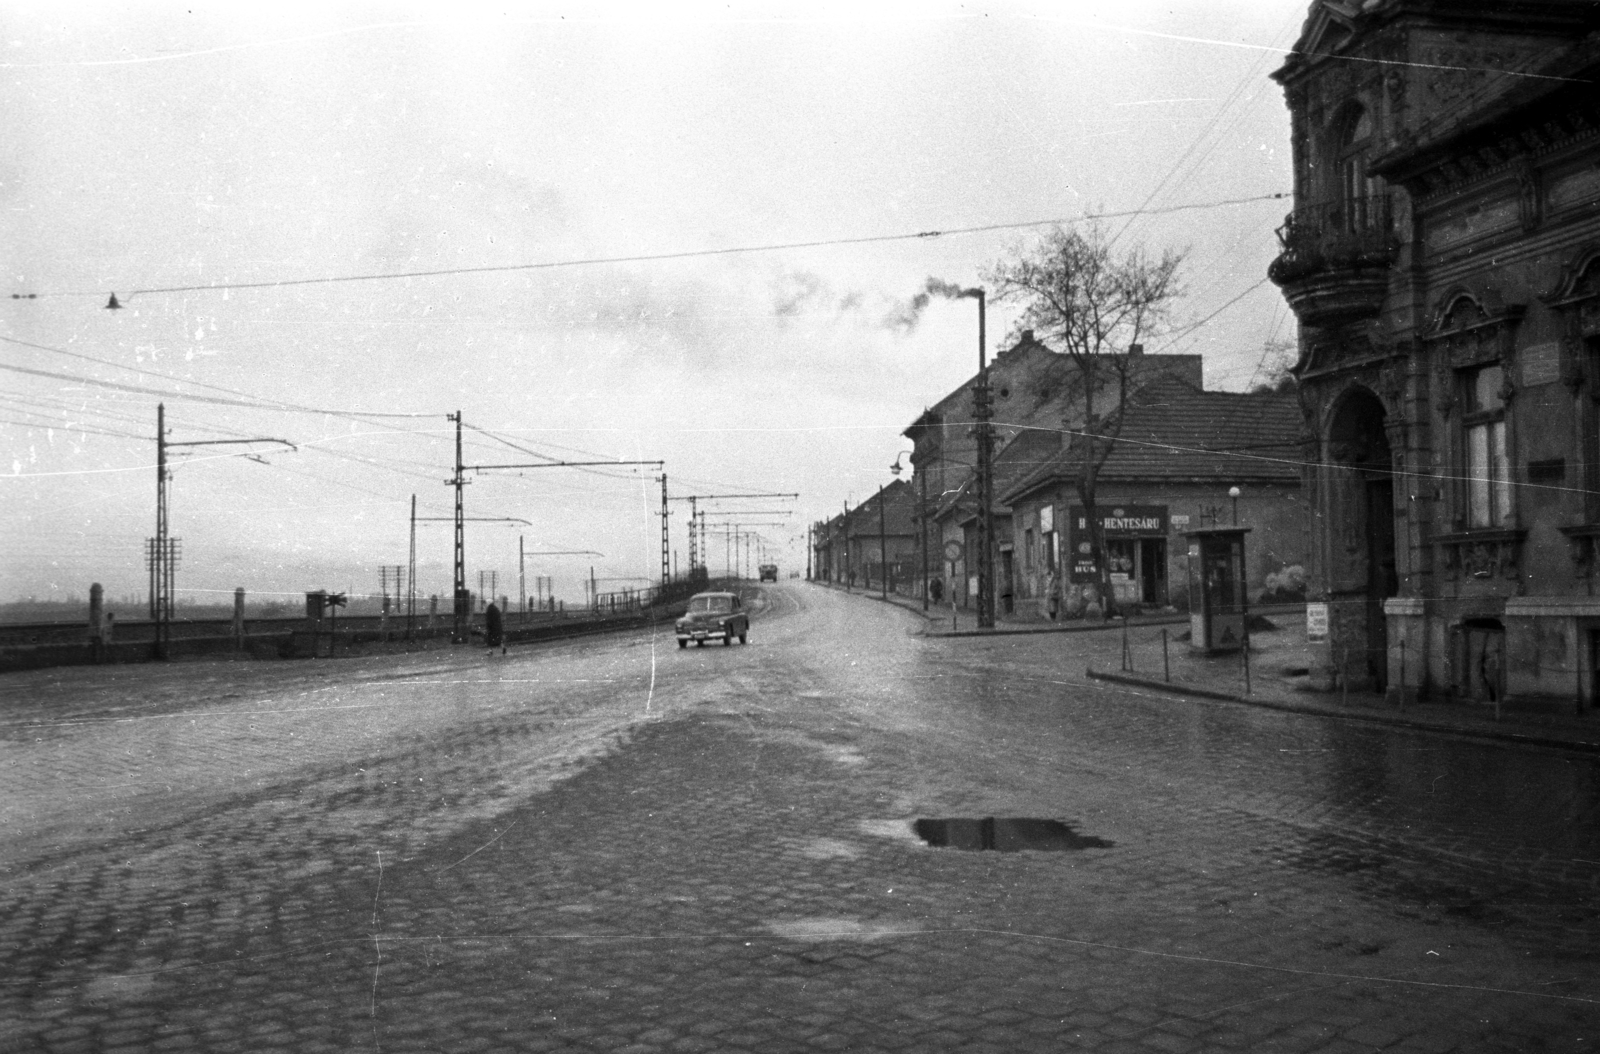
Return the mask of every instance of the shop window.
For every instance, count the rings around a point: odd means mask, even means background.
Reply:
[[[1166,558],[1166,539],[1131,538],[1127,539],[1108,539],[1106,543],[1107,563],[1115,599],[1121,603],[1142,604],[1163,604],[1167,602]]]
[[[1024,572],[1032,574],[1036,565],[1036,548],[1034,531],[1031,527],[1024,530],[1024,549],[1023,556]]]
[[[1463,413],[1462,420],[1467,523],[1472,528],[1498,527],[1510,524],[1512,516],[1511,475],[1506,443],[1505,405],[1503,392],[1504,374],[1501,366],[1496,363],[1460,372]]]

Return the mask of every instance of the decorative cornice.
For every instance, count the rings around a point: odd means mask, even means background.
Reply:
[[[1436,300],[1431,316],[1431,324],[1421,339],[1431,341],[1460,336],[1491,327],[1510,327],[1520,321],[1526,311],[1526,305],[1516,303],[1506,304],[1498,292],[1492,288],[1477,290],[1461,283],[1450,288]],[[1453,317],[1463,302],[1470,304],[1477,317],[1458,320]]]
[[[1592,244],[1583,248],[1563,266],[1555,284],[1546,292],[1538,295],[1541,301],[1551,307],[1562,307],[1600,295],[1600,268],[1596,272],[1596,277],[1591,288],[1582,288],[1583,280],[1588,272],[1600,264],[1600,244]]]

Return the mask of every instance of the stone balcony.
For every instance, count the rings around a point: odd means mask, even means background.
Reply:
[[[1378,313],[1388,289],[1389,273],[1401,246],[1394,232],[1388,196],[1375,196],[1302,207],[1291,213],[1277,232],[1282,251],[1267,269],[1303,325],[1318,327],[1336,325],[1373,317]]]

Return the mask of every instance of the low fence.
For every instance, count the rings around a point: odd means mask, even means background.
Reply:
[[[272,659],[421,650],[451,646],[454,627],[448,612],[431,616],[338,615],[315,622],[302,617],[174,619],[167,624],[167,659]],[[155,660],[156,622],[146,619],[116,620],[108,641],[91,639],[86,620],[0,624],[0,672],[71,665],[142,662]],[[504,626],[507,644],[529,643],[615,631],[673,618],[685,611],[689,595],[705,589],[736,588],[738,584],[702,579],[642,590],[600,595],[589,609],[516,612],[505,615]],[[469,643],[482,647],[483,614],[477,612],[469,619]]]

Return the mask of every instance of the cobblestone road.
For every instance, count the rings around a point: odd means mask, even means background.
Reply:
[[[1600,1037],[1598,774],[1593,760],[1133,692],[1081,678],[1095,635],[929,641],[907,634],[920,621],[895,608],[797,585],[770,588],[747,647],[689,649],[640,633],[485,658],[481,651],[321,663],[210,664],[53,672],[1,678],[0,1050],[810,1051],[814,1050],[1465,1051],[1590,1050]],[[910,833],[913,817],[1054,817],[1110,845],[1071,852],[980,853],[928,848]]]

